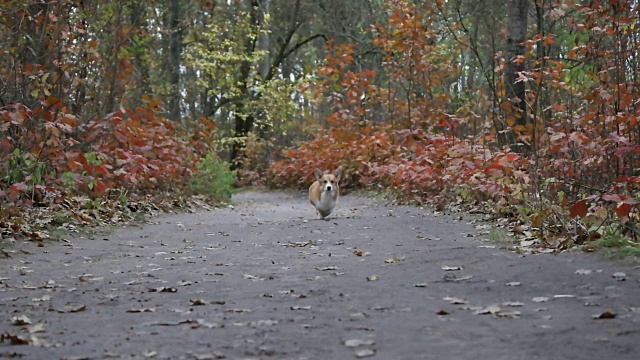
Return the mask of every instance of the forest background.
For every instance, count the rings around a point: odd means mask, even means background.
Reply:
[[[135,218],[137,214],[229,199],[232,186],[266,185],[278,188],[303,188],[311,184],[313,169],[344,167],[343,188],[377,190],[406,203],[432,202],[438,210],[455,207],[492,214],[541,248],[557,250],[580,244],[597,244],[637,251],[640,177],[640,82],[640,6],[638,1],[498,0],[409,1],[405,0],[230,0],[226,1],[184,0],[115,1],[97,0],[8,0],[0,4],[0,228],[3,237],[49,238],[53,230],[116,223]]]

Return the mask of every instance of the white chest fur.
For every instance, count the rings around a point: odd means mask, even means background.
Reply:
[[[335,194],[335,190],[329,191],[325,191],[327,190],[321,192],[320,201],[315,205],[319,212],[326,213],[331,213],[335,207],[336,203],[334,196]]]

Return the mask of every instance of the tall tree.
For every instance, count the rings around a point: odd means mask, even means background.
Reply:
[[[169,24],[168,28],[169,34],[169,84],[170,88],[169,95],[169,117],[171,120],[180,121],[180,71],[182,51],[181,7],[180,0],[169,0]]]
[[[527,124],[525,93],[525,82],[519,79],[520,75],[525,69],[525,60],[523,56],[525,52],[525,47],[523,44],[527,38],[528,10],[529,0],[511,0],[508,15],[507,36],[506,43],[507,47],[506,52],[507,57],[506,68],[506,79],[505,83],[507,100],[512,105],[507,112],[507,117],[513,117],[515,120],[515,128],[507,140],[513,145],[516,145],[516,135],[518,127],[523,127]],[[517,145],[513,150],[520,149]]]

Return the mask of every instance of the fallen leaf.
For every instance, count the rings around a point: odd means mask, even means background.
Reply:
[[[579,269],[575,271],[576,274],[585,275],[591,274],[592,272],[592,270],[588,269]]]
[[[384,263],[396,263],[400,260],[396,257],[395,257],[388,259],[384,260]]]
[[[43,332],[45,331],[44,327],[44,323],[39,323],[29,328],[29,333],[33,334],[34,333]]]
[[[163,292],[176,293],[177,291],[177,289],[173,287],[159,287],[157,288],[153,288],[149,289],[149,292]]]
[[[147,351],[149,352],[144,352],[143,355],[145,358],[152,358],[157,356],[159,354],[155,351]]]
[[[414,287],[418,287],[423,288],[427,286],[427,284],[425,283],[417,283],[419,284],[414,284]]]
[[[245,273],[244,275],[243,273],[243,278],[249,280],[265,280],[261,278],[260,277]]]
[[[608,311],[606,311],[600,314],[596,314],[592,316],[594,320],[595,319],[611,319],[616,318],[616,313]]]
[[[619,281],[625,281],[626,279],[626,274],[623,272],[617,272],[613,274],[612,277]]]
[[[43,302],[51,300],[51,296],[47,295],[45,295],[41,298],[33,298],[32,301],[35,302]]]
[[[471,275],[466,275],[468,276],[464,276],[452,279],[452,281],[454,281],[459,282],[468,280],[474,277]]]
[[[58,310],[59,313],[76,313],[81,312],[86,310],[86,305],[80,305],[76,306],[65,306],[65,309],[63,310]]]
[[[461,299],[453,297],[444,297],[443,300],[448,302],[452,304],[467,304],[468,302],[468,301]]]
[[[195,300],[190,300],[191,304],[191,305],[196,306],[200,306],[208,304],[205,301],[201,299],[193,299]]]
[[[129,313],[140,313],[155,312],[155,308],[138,308],[136,309],[130,309],[125,312]]]
[[[476,310],[474,313],[476,315],[494,314],[498,313],[501,309],[498,305],[492,305],[487,307]]]
[[[375,355],[375,350],[369,349],[359,349],[355,351],[354,354],[357,358],[361,358],[373,356]]]
[[[372,275],[368,277],[367,276],[367,281],[375,281],[379,280],[379,276],[377,275]]]
[[[538,303],[546,302],[550,299],[547,297],[535,297],[531,299],[533,300],[531,301]]]
[[[452,271],[463,270],[463,267],[459,266],[445,266],[447,265],[441,267],[441,269],[445,271]]]
[[[15,316],[11,318],[11,323],[12,321],[13,325],[20,326],[27,325],[31,324],[31,320],[25,315],[21,315],[19,316]]]
[[[436,315],[442,316],[447,315],[450,313],[444,310],[439,310],[441,311],[436,312]]]
[[[144,325],[151,326],[171,326],[188,325],[192,325],[192,328],[196,328],[202,326],[209,328],[222,328],[225,326],[222,324],[212,323],[208,323],[201,319],[193,320],[195,319],[187,319],[182,321],[174,322],[158,322],[146,324]]]
[[[534,244],[535,244],[535,240],[524,240],[520,242],[520,246],[525,247],[529,247]]]
[[[362,257],[371,255],[371,253],[370,252],[360,251],[354,250],[354,254],[357,256]]]
[[[329,266],[325,267],[316,267],[315,269],[319,271],[326,271],[337,270],[337,267],[333,266]]]
[[[295,311],[296,310],[311,310],[311,306],[291,306],[290,309]]]
[[[362,340],[360,339],[349,339],[351,340],[346,340],[344,343],[345,346],[350,347],[370,346],[375,344],[375,341],[371,339]]]
[[[524,303],[520,302],[512,301],[507,301],[502,303],[503,306],[512,307],[519,307],[524,306]]]
[[[510,282],[505,284],[507,286],[519,286],[522,284],[519,282]]]
[[[229,308],[231,309],[227,309],[226,312],[235,313],[239,313],[250,312],[253,310],[249,309],[245,309],[233,308]]]
[[[509,312],[498,312],[494,314],[498,317],[513,318],[518,318],[521,316],[521,312],[519,311],[513,311]]]
[[[29,340],[26,339],[18,335],[12,335],[7,332],[0,334],[0,343],[5,342],[3,341],[8,340],[10,344],[15,345],[28,345],[30,344]]]

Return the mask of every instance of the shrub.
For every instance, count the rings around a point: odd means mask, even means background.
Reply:
[[[236,174],[230,170],[227,162],[220,160],[216,154],[210,153],[198,163],[196,171],[192,175],[189,186],[189,192],[194,195],[201,195],[205,196],[211,200],[220,201],[228,201],[231,197]]]

